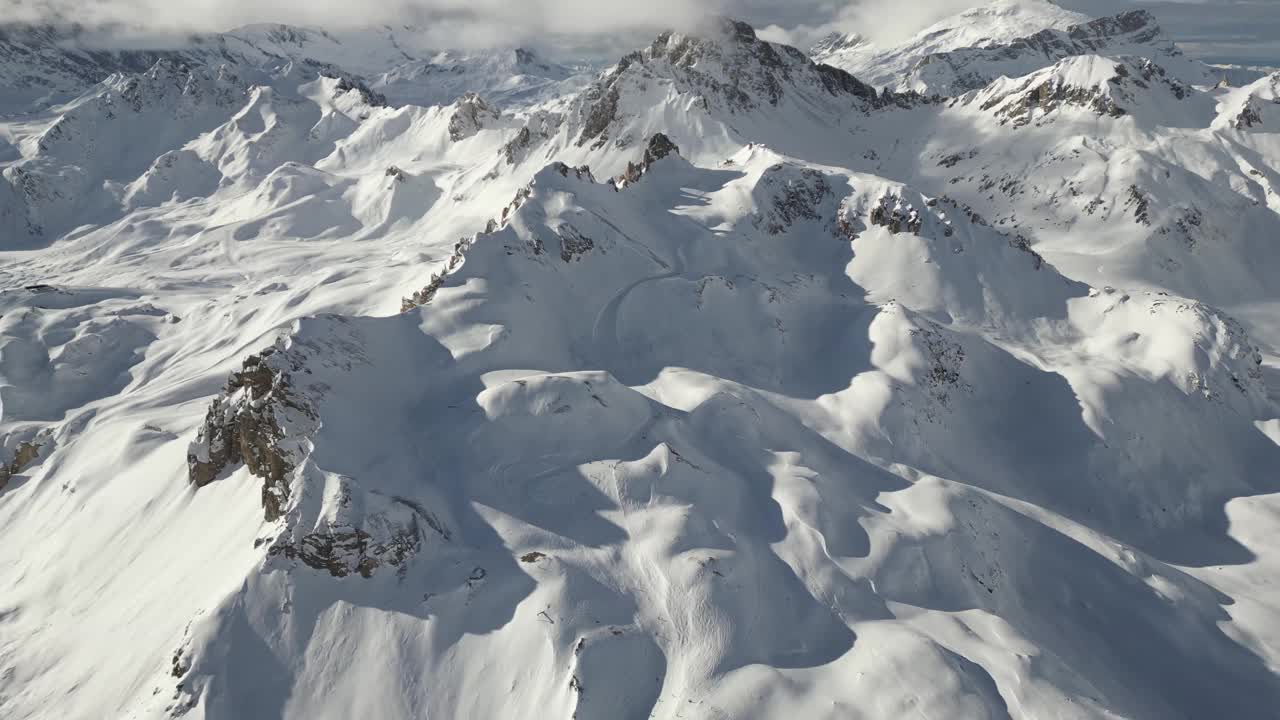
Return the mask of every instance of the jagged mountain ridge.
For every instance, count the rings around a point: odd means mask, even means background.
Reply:
[[[243,69],[294,63],[320,64],[359,78],[399,104],[446,104],[468,92],[481,92],[505,104],[527,103],[571,92],[586,81],[593,70],[588,66],[566,66],[547,61],[529,48],[504,48],[472,52],[446,51],[425,47],[418,29],[385,27],[364,31],[327,31],[287,25],[253,25],[218,34],[200,34],[160,40],[155,49],[146,49],[145,38],[113,47],[106,36],[75,27],[0,26],[0,66],[5,67],[5,97],[16,109],[35,102],[67,101],[115,72],[142,73],[160,59],[183,65],[217,67],[224,64]]]
[[[1240,92],[1186,82],[1152,58],[1072,55],[943,103],[881,91],[729,22],[717,34],[665,34],[576,93],[541,107],[508,109],[477,94],[440,107],[398,106],[305,62],[214,71],[165,63],[108,81],[79,103],[3,123],[13,171],[51,181],[73,172],[110,186],[90,212],[76,192],[22,252],[6,252],[0,314],[3,558],[14,592],[0,612],[0,711],[7,716],[244,717],[450,716],[683,717],[871,716],[1264,717],[1280,693],[1274,672],[1271,534],[1280,425],[1275,396],[1276,182],[1269,126],[1222,127]],[[102,137],[128,141],[132,164],[109,161]]]

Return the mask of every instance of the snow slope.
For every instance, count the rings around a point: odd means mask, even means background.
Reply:
[[[393,58],[410,40],[385,28],[350,37],[260,27],[230,33],[255,49],[213,60],[160,54],[144,69],[66,76],[71,97],[34,97],[0,122],[0,583],[0,716],[7,718],[684,718],[1268,718],[1280,700],[1280,558],[1270,540],[1280,528],[1280,251],[1280,135],[1269,121],[1270,78],[1239,89],[1192,82],[1171,45],[1078,38],[1052,5],[990,11],[1011,27],[984,37],[956,25],[936,53],[1004,52],[1014,32],[1075,44],[945,99],[885,90],[727,20],[698,34],[666,33],[590,79],[518,52]],[[22,52],[55,53],[26,34]]]

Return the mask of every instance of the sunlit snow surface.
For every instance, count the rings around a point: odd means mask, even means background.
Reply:
[[[406,33],[249,28],[155,56],[89,54],[36,32],[3,39],[10,92],[0,124],[0,588],[0,718],[139,718],[1269,718],[1280,708],[1280,405],[1280,109],[1275,75],[1233,89],[1171,46],[1145,14],[1108,20],[1082,40],[1069,29],[1089,20],[1029,1],[958,20],[893,52],[908,79],[889,95],[731,23],[698,37],[667,33],[594,78],[519,51],[457,55],[413,47]],[[220,417],[254,450],[200,477],[226,447]],[[1007,51],[1043,27],[1049,54]]]

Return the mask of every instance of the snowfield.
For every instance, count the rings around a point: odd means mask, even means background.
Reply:
[[[1280,181],[1280,77],[1260,75],[1239,88],[1181,53],[1143,11],[1095,21],[1035,0],[972,9],[893,49],[834,37],[809,54],[758,39],[750,26],[726,19],[699,33],[667,32],[600,72],[514,48],[465,53],[418,47],[412,27],[336,33],[284,26],[251,27],[158,50],[101,51],[51,28],[8,28],[0,37],[0,145],[0,655],[0,716],[7,719],[508,718],[1274,718],[1280,697]]]

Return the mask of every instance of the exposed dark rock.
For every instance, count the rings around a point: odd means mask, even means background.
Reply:
[[[896,196],[886,195],[872,209],[870,216],[870,223],[874,225],[885,227],[892,233],[909,232],[913,234],[919,234],[923,224],[922,215],[915,207]]]
[[[18,444],[15,450],[13,459],[7,463],[0,466],[0,491],[4,488],[12,477],[21,472],[33,463],[39,456],[39,450],[42,446],[33,441],[25,441]]]
[[[576,144],[601,147],[610,140],[610,129],[623,118],[618,114],[622,95],[632,86],[641,87],[652,81],[669,82],[680,92],[698,99],[704,108],[738,114],[764,106],[778,106],[789,92],[847,99],[849,110],[862,111],[887,105],[914,102],[915,96],[882,94],[841,69],[817,64],[797,48],[761,41],[748,23],[723,18],[715,29],[697,37],[673,32],[662,32],[647,49],[627,55],[583,93],[574,111],[579,129]]]
[[[646,167],[659,160],[666,157],[671,154],[679,154],[679,149],[664,133],[655,133],[650,139],[644,154],[644,163]]]
[[[617,75],[610,80],[606,80],[604,85],[594,85],[586,90],[583,97],[589,106],[577,144],[581,146],[594,139],[600,139],[592,147],[600,147],[607,138],[605,134],[608,127],[617,119],[619,96],[618,79]],[[615,69],[615,73],[620,74],[621,70]],[[623,67],[620,62],[618,68]]]
[[[1248,96],[1242,108],[1231,121],[1231,127],[1238,130],[1244,130],[1265,124],[1264,115],[1269,111],[1280,113],[1280,72],[1270,74],[1267,79],[1270,92],[1255,92]]]
[[[442,268],[432,275],[428,284],[408,297],[402,299],[401,312],[405,312],[429,303],[450,274],[462,265],[466,250],[476,241],[475,237],[461,239],[456,243],[452,252]]]
[[[963,347],[947,338],[939,326],[930,322],[925,326],[912,329],[910,335],[922,341],[929,362],[919,379],[932,399],[943,407],[948,407],[952,393],[958,390],[970,394],[974,388],[963,379],[961,372],[965,359],[965,353]]]
[[[296,360],[288,352],[270,348],[246,359],[242,370],[232,375],[223,393],[214,400],[188,454],[189,481],[198,488],[215,481],[228,467],[243,463],[255,477],[263,478],[261,497],[265,520],[274,521],[282,515],[289,496],[289,475],[298,461],[296,449],[282,446],[287,434],[281,424],[300,417],[315,423],[316,413],[309,401],[293,390],[291,372],[297,369]]]
[[[805,220],[819,220],[824,218],[819,206],[834,194],[825,174],[810,168],[793,168],[780,164],[769,168],[762,177],[759,189],[771,195],[767,210],[752,221],[758,227],[763,227],[769,234],[776,235],[782,233],[796,223]]]
[[[1093,49],[1099,49],[1101,45],[1115,37],[1123,35],[1130,35],[1129,41],[1136,43],[1148,42],[1155,39],[1162,33],[1155,16],[1146,10],[1133,10],[1113,16],[1100,18],[1069,28],[1066,33],[1073,39],[1088,45]]]
[[[836,237],[851,242],[857,240],[862,232],[866,230],[866,226],[857,213],[853,212],[847,200],[842,200],[838,209],[835,231]]]
[[[591,238],[584,235],[570,224],[564,224],[557,231],[561,244],[560,258],[567,263],[577,260],[594,248],[594,242]]]
[[[1064,106],[1074,106],[1086,108],[1101,116],[1117,118],[1130,114],[1128,110],[1119,102],[1139,91],[1150,91],[1157,86],[1179,100],[1189,98],[1193,92],[1190,87],[1170,76],[1164,68],[1146,59],[1116,63],[1112,77],[1103,85],[1086,87],[1066,84],[1058,77],[1052,77],[1034,85],[1028,84],[1014,91],[1019,98],[1017,102],[1009,102],[1009,95],[1002,95],[990,99],[980,107],[984,110],[998,108],[996,114],[1002,118],[1002,122],[1012,122],[1014,127],[1026,126],[1034,119],[1034,111],[1039,110],[1043,116]]]
[[[1246,129],[1263,123],[1263,117],[1261,111],[1254,102],[1248,102],[1238,115],[1232,120],[1232,127],[1238,130]]]
[[[1133,207],[1135,222],[1142,225],[1151,225],[1150,217],[1149,198],[1135,185],[1131,185],[1126,192],[1126,196],[1125,207]]]
[[[499,118],[500,113],[475,93],[468,93],[457,101],[455,110],[449,121],[448,128],[450,139],[455,142],[463,140],[473,136],[482,129]]]
[[[679,149],[664,133],[655,133],[649,140],[640,163],[628,162],[627,170],[615,180],[615,185],[620,188],[638,181],[654,163],[672,154],[679,155]]]
[[[415,519],[407,526],[394,529],[384,541],[379,542],[363,529],[349,526],[330,527],[327,532],[316,532],[305,535],[296,544],[288,543],[275,545],[268,551],[268,555],[278,555],[293,560],[298,560],[313,568],[326,571],[335,577],[345,577],[354,573],[370,579],[381,566],[401,567],[421,548],[422,536]]]
[[[589,166],[585,165],[575,167],[571,167],[561,162],[555,162],[550,165],[554,169],[563,177],[567,177],[572,174],[576,179],[589,181],[594,183],[595,179]]]
[[[978,149],[973,149],[965,153],[953,153],[942,158],[938,163],[939,167],[952,168],[964,160],[976,157],[979,153]]]
[[[373,90],[361,79],[339,70],[332,66],[324,65],[318,68],[319,74],[329,77],[333,77],[338,80],[335,89],[338,94],[354,91],[358,93],[364,103],[372,107],[386,107],[388,103],[385,96]],[[303,62],[314,63],[314,61],[307,60]]]
[[[1042,256],[1032,248],[1030,242],[1025,236],[1019,234],[1009,238],[1009,245],[1016,249],[1029,254],[1033,260],[1033,265],[1035,270],[1039,270],[1043,268],[1044,264],[1044,260]]]
[[[533,137],[529,128],[525,126],[518,131],[515,137],[504,145],[501,151],[505,159],[508,164],[516,164],[524,155],[533,142]]]

